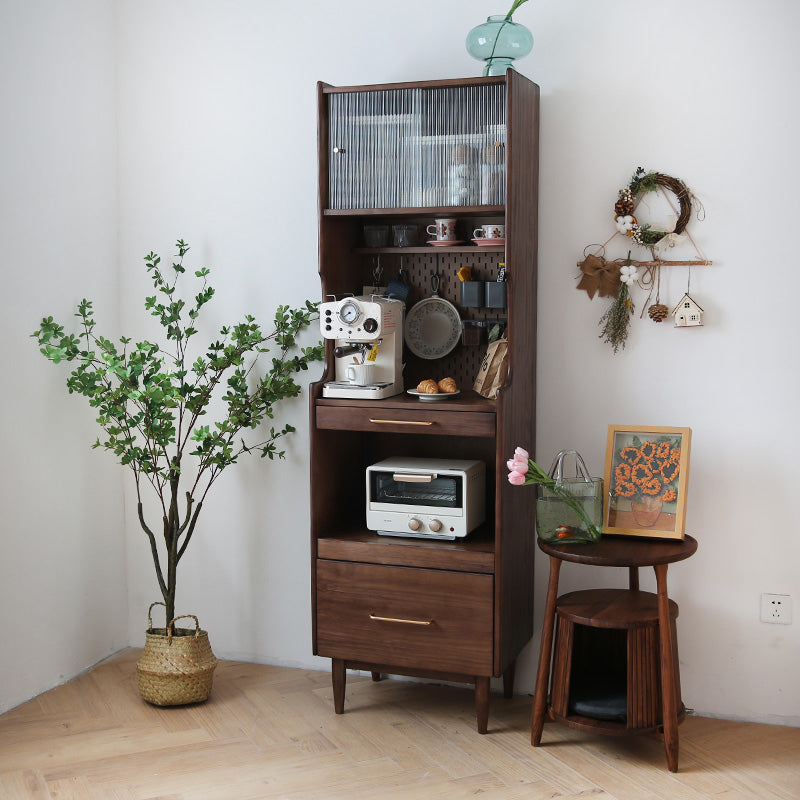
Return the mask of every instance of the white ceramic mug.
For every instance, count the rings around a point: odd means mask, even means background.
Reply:
[[[345,372],[347,378],[351,384],[362,386],[371,385],[374,381],[374,372],[375,362],[369,361],[359,364],[352,364],[347,366]]]
[[[505,225],[487,224],[473,230],[473,238],[500,239],[505,239]]]
[[[426,229],[429,234],[435,237],[437,241],[454,241],[457,239],[456,230],[456,218],[441,218],[435,220],[435,224],[429,225]]]

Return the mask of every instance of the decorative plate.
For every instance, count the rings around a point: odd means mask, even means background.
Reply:
[[[460,390],[456,390],[455,392],[448,393],[440,392],[435,394],[421,393],[415,390],[407,390],[408,395],[416,396],[421,402],[433,402],[447,400],[460,394]]]
[[[430,360],[441,358],[453,350],[459,341],[462,331],[462,321],[456,308],[448,301],[438,296],[432,296],[415,304],[407,314],[405,324],[405,341],[412,353],[421,358]]]
[[[476,238],[471,241],[479,246],[497,246],[505,244],[505,238]]]
[[[429,240],[427,243],[434,246],[451,246],[463,244],[463,240]]]

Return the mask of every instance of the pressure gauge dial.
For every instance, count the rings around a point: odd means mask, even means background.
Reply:
[[[343,323],[352,326],[357,321],[361,314],[359,306],[353,300],[347,300],[339,307],[338,316]]]

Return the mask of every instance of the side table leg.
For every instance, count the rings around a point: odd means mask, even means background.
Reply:
[[[668,767],[671,772],[677,772],[679,751],[677,705],[675,672],[678,667],[674,662],[667,585],[667,564],[653,565],[656,577],[659,618],[660,657],[662,693],[662,711],[665,749]]]
[[[336,714],[343,714],[344,710],[344,706],[346,679],[345,661],[342,659],[333,658],[331,665],[332,684],[334,700],[334,708]]]
[[[515,677],[516,660],[511,662],[511,663],[502,675],[503,683],[503,690],[504,698],[509,699],[513,696],[513,692]]]
[[[638,567],[629,567],[629,589],[632,591],[639,591],[639,578]]]
[[[543,627],[532,713],[531,734],[531,742],[533,746],[539,746],[541,739],[547,703],[547,696],[549,684],[556,605],[561,560],[551,556],[548,589],[543,620]]]

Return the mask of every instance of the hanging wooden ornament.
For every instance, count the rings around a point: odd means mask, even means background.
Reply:
[[[687,281],[687,291],[681,299],[675,306],[670,313],[675,318],[675,327],[694,327],[703,325],[703,316],[704,310],[689,294],[691,275],[690,271]]]
[[[694,299],[687,292],[670,312],[675,320],[675,327],[691,327],[703,325],[703,315],[704,311]]]

